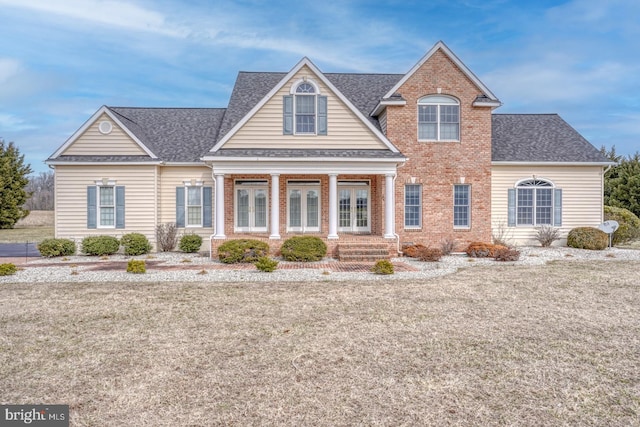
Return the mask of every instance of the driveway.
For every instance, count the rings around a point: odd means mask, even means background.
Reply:
[[[41,255],[38,250],[35,243],[0,243],[0,258],[40,257]]]

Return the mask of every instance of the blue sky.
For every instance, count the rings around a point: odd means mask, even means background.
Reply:
[[[497,113],[558,113],[597,147],[615,145],[620,155],[640,152],[640,2],[636,0],[511,1],[503,0],[360,1],[290,1],[64,0],[0,0],[0,20],[3,24],[3,35],[0,39],[0,138],[15,142],[35,172],[48,170],[43,162],[102,105],[154,107],[225,107],[238,71],[288,71],[305,55],[324,72],[362,72],[405,73],[439,40],[443,40],[504,104]]]

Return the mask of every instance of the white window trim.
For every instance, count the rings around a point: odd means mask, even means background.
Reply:
[[[101,229],[115,229],[117,221],[116,214],[117,216],[116,201],[116,190],[115,181],[109,181],[106,185],[101,182],[97,186],[97,199],[96,203],[97,209],[96,228]],[[113,206],[104,206],[105,208],[109,207],[113,209],[113,225],[102,225],[102,217],[101,213],[103,206],[101,203],[101,188],[111,188],[113,195]]]
[[[418,100],[416,112],[417,118],[417,134],[419,142],[460,142],[461,132],[461,113],[460,102],[457,98],[447,95],[442,95],[438,94],[436,95],[429,95],[419,98]],[[455,102],[458,107],[458,139],[440,139],[441,125],[440,109],[442,105],[455,105],[452,103],[448,104],[441,102],[429,102],[429,98],[435,99],[436,98],[445,98]],[[437,119],[436,124],[436,139],[420,139],[420,106],[427,106],[429,105],[434,105],[437,107],[436,116]]]
[[[405,230],[422,230],[423,202],[423,185],[415,183],[405,183],[403,190],[404,191],[403,198],[403,204],[404,208],[403,217],[403,225]],[[407,209],[406,199],[408,186],[417,186],[419,190],[419,203],[418,201],[419,212],[418,216],[419,220],[419,225],[407,225],[407,220],[406,216],[407,212],[406,207]]]
[[[293,111],[293,135],[304,136],[316,136],[318,131],[318,96],[321,95],[320,88],[314,80],[305,78],[296,81],[291,87],[290,93],[293,97],[293,101],[292,105]],[[314,132],[298,132],[297,129],[297,96],[306,96],[314,98]],[[300,85],[306,83],[314,87],[314,94],[298,94],[297,90]]]
[[[309,182],[299,183],[294,180],[290,181],[287,181],[286,202],[287,206],[286,211],[286,226],[287,232],[297,233],[298,232],[304,233],[309,232],[314,233],[321,232],[322,228],[322,217],[321,213],[322,209],[321,184],[319,181],[315,182]],[[301,199],[301,227],[292,227],[290,224],[290,194],[291,190],[301,190],[301,197],[306,194],[305,190],[316,190],[318,193],[318,227],[308,227],[306,223],[306,215],[307,211],[306,206],[306,199]]]
[[[554,189],[555,191],[556,186],[554,182],[548,179],[539,177],[534,177],[532,178],[527,178],[517,181],[515,187],[516,192],[515,197],[515,215],[516,227],[521,227],[525,228],[529,227],[537,227],[544,225],[554,226],[555,198]],[[552,190],[551,201],[551,223],[547,224],[539,224],[537,218],[537,189],[548,189]],[[532,224],[521,224],[519,221],[518,211],[519,207],[519,189],[533,189],[533,205],[531,206],[532,212]],[[524,186],[524,183],[535,181],[546,183],[550,185],[538,185]]]
[[[184,194],[185,199],[184,202],[184,207],[185,211],[184,216],[184,222],[185,228],[202,228],[204,219],[204,196],[203,192],[204,184],[202,181],[184,181],[184,185],[185,189]],[[189,207],[192,206],[188,204],[189,198],[189,188],[194,187],[199,188],[200,192],[200,224],[188,224],[189,218]]]
[[[471,210],[472,202],[472,189],[470,184],[454,184],[453,189],[453,205],[454,223],[453,228],[459,230],[467,230],[471,229],[472,217],[472,208]],[[467,187],[468,191],[468,205],[465,205],[468,207],[467,220],[467,225],[463,226],[459,225],[455,225],[455,207],[457,206],[455,203],[455,187],[459,186]],[[459,205],[462,206],[464,205]]]

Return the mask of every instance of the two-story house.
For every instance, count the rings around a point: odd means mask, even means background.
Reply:
[[[454,240],[460,249],[472,241],[491,242],[493,229],[506,229],[515,243],[530,244],[539,225],[559,227],[564,235],[576,226],[596,226],[602,221],[603,171],[611,163],[556,114],[492,114],[501,101],[440,41],[406,74],[323,73],[305,57],[288,72],[239,72],[227,108],[194,109],[102,107],[46,161],[55,168],[56,188],[55,236],[77,239],[96,234],[120,235],[132,232],[142,232],[154,243],[156,225],[173,221],[185,232],[203,236],[207,250],[235,237],[266,239],[275,249],[289,236],[308,233],[323,238],[332,250],[347,242],[386,243],[392,251],[409,242],[438,246],[443,240]]]

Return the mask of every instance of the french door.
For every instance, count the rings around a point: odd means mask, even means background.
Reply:
[[[319,185],[295,185],[289,184],[288,189],[287,220],[287,230],[297,232],[316,232],[320,231],[320,189]]]
[[[346,184],[347,183],[338,185],[338,230],[342,232],[367,233],[371,231],[370,218],[370,188],[368,183]]]
[[[238,186],[236,189],[236,202],[235,207],[236,211],[235,228],[236,232],[267,232],[268,217],[267,213],[268,207],[267,188],[245,187]]]

